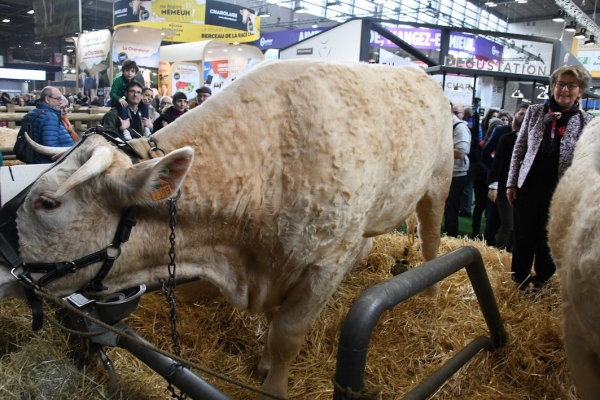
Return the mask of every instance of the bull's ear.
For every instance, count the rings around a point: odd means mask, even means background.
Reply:
[[[110,184],[116,191],[115,195],[126,205],[137,203],[141,204],[153,202],[176,196],[193,162],[194,152],[191,147],[185,147],[174,151],[162,157],[142,162],[125,171],[120,171],[110,176]]]

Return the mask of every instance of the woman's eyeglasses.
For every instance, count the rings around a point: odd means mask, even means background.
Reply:
[[[568,84],[564,82],[556,82],[555,87],[559,89],[560,90],[564,90],[562,89],[566,88],[570,91],[573,91],[580,87],[579,86],[579,85],[574,83],[570,83]]]

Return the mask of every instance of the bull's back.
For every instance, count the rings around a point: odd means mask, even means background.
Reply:
[[[308,60],[266,62],[238,79],[199,108],[179,119],[191,123],[193,115],[202,122],[191,125],[198,154],[195,160],[201,170],[209,169],[214,177],[205,185],[207,196],[218,191],[220,203],[239,203],[241,197],[250,204],[250,210],[263,209],[278,220],[276,224],[290,226],[299,221],[315,225],[329,233],[352,226],[367,231],[387,231],[408,216],[436,173],[451,173],[452,134],[449,104],[438,84],[424,73],[412,67],[396,67]]]
[[[394,228],[414,211],[414,206],[430,185],[434,174],[451,176],[452,141],[451,120],[448,101],[437,83],[421,71],[411,67],[404,68],[355,64],[350,67],[346,64],[309,63],[299,66],[292,84],[298,89],[279,88],[280,93],[290,97],[291,121],[301,121],[301,125],[289,127],[295,141],[286,143],[287,147],[299,153],[305,144],[311,150],[305,152],[301,164],[294,154],[290,154],[288,165],[293,165],[292,176],[306,176],[305,180],[294,185],[288,193],[298,193],[306,198],[307,192],[317,204],[331,204],[331,211],[339,218],[340,224],[346,217],[348,225],[360,228],[367,236],[384,233]],[[297,201],[299,196],[293,196],[290,201]]]

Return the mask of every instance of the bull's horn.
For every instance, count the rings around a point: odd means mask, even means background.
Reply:
[[[51,147],[42,145],[36,142],[28,136],[27,132],[25,132],[25,137],[27,141],[32,147],[36,152],[46,155],[50,156],[54,156],[65,152],[71,148],[69,147]]]
[[[54,194],[55,198],[58,198],[66,193],[78,185],[102,173],[109,168],[113,160],[113,152],[111,148],[107,147],[96,147],[93,151],[91,156],[86,163],[82,166],[62,184],[58,190]]]

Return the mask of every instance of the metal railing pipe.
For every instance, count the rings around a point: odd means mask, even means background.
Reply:
[[[362,293],[352,306],[342,326],[339,342],[335,380],[340,388],[349,388],[356,393],[364,388],[364,375],[368,346],[373,331],[382,314],[393,307],[439,281],[465,267],[473,284],[479,286],[474,290],[491,333],[493,344],[499,346],[505,343],[506,335],[481,256],[474,247],[465,246],[369,288]],[[338,389],[334,388],[334,400],[342,400],[342,395]]]
[[[164,377],[192,399],[201,400],[232,400],[232,398],[211,385],[186,367],[181,365],[170,358],[156,352],[124,336],[119,335],[116,339],[116,345],[128,351],[147,365],[160,375]],[[135,333],[131,328],[124,324],[120,323],[120,329],[142,342],[152,345],[140,336]]]

